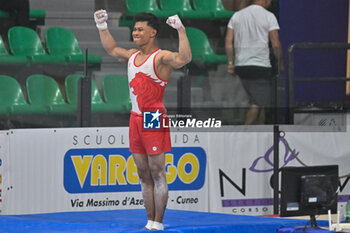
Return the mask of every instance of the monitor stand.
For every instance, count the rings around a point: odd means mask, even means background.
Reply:
[[[318,229],[319,227],[317,225],[316,219],[315,215],[310,215],[310,221],[311,225],[310,228],[314,228]]]

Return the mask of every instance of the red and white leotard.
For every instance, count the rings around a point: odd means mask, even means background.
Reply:
[[[156,72],[155,61],[156,55],[162,50],[158,49],[150,54],[142,64],[136,66],[135,61],[140,52],[139,50],[131,55],[128,61],[128,77],[130,89],[130,96],[132,104],[129,126],[129,146],[130,152],[134,153],[149,154],[147,155],[165,153],[163,152],[171,151],[171,144],[169,128],[158,130],[147,131],[143,129],[143,119],[142,115],[144,111],[158,111],[165,114],[165,108],[163,102],[163,96],[167,82],[159,77]]]
[[[140,54],[139,50],[131,55],[128,61],[128,77],[130,89],[130,97],[132,104],[132,113],[142,114],[144,110],[145,111],[156,111],[158,108],[161,112],[165,110],[163,102],[163,96],[167,81],[162,80],[157,74],[155,64],[155,59],[157,55],[161,50],[157,49],[149,55],[145,61],[142,64],[138,65],[135,64],[136,57]]]

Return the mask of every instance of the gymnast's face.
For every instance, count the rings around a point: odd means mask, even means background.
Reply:
[[[156,30],[149,26],[148,25],[146,21],[139,21],[141,22],[136,22],[132,33],[134,44],[140,46],[148,44],[149,42],[155,38],[156,34]]]

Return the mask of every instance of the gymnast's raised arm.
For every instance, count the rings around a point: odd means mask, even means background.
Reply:
[[[113,37],[110,33],[108,29],[107,23],[108,15],[106,11],[104,10],[99,10],[94,13],[94,17],[96,24],[97,28],[98,28],[101,41],[102,44],[107,53],[112,56],[116,58],[121,62],[122,62],[126,63],[132,53],[136,51],[136,49],[131,49],[129,50],[119,47]]]

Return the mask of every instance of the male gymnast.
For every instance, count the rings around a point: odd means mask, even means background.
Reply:
[[[192,57],[191,50],[184,26],[177,15],[169,17],[166,22],[170,26],[177,30],[179,38],[179,45],[178,52],[174,52],[159,49],[155,40],[160,28],[160,22],[158,18],[152,14],[148,13],[140,13],[134,16],[135,23],[132,34],[134,44],[140,49],[126,49],[119,47],[114,39],[108,30],[107,23],[108,16],[106,10],[97,10],[94,15],[96,25],[99,31],[101,41],[103,46],[107,53],[120,61],[128,64],[128,77],[132,107],[129,125],[129,137],[130,149],[136,165],[140,179],[142,194],[147,215],[148,221],[143,229],[156,230],[164,230],[163,219],[168,199],[168,187],[166,179],[165,164],[165,152],[171,151],[170,131],[165,129],[148,131],[143,129],[143,112],[147,109],[158,109],[160,114],[166,113],[163,101],[163,97],[164,91],[173,69],[177,69],[182,67],[191,61]]]

